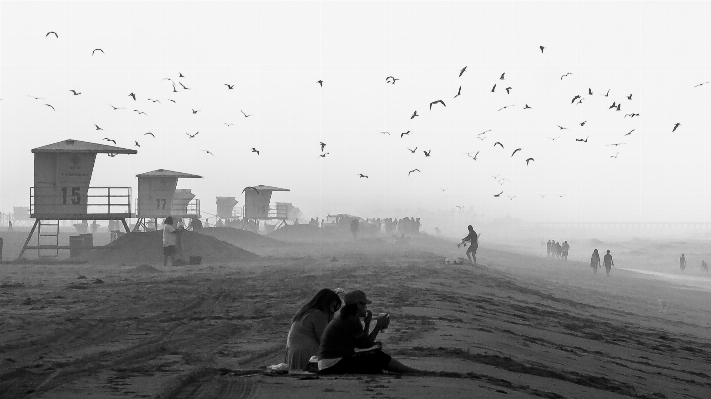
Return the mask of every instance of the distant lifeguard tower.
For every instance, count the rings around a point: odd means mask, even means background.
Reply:
[[[178,219],[200,217],[200,202],[189,189],[177,189],[178,178],[201,178],[203,176],[161,169],[137,175],[138,181],[138,196],[136,210],[137,221],[133,231],[158,229],[158,218],[165,218],[169,216]]]
[[[233,197],[216,197],[216,207],[217,211],[216,217],[224,222],[231,220],[242,216],[234,213],[234,208],[239,202]]]
[[[131,187],[90,187],[94,164],[98,153],[105,153],[112,157],[118,154],[137,154],[136,150],[69,139],[31,150],[34,155],[34,186],[30,188],[30,217],[36,220],[17,259],[21,258],[27,249],[38,249],[38,257],[58,257],[60,249],[70,249],[70,246],[59,245],[59,221],[64,220],[120,220],[128,233],[129,229],[125,219],[131,217]],[[28,245],[34,234],[37,229],[37,245],[32,246]],[[91,245],[82,245],[80,249],[93,249],[93,240]]]
[[[272,208],[270,205],[271,196],[274,191],[291,191],[288,189],[269,186],[259,185],[246,187],[243,191],[245,194],[245,204],[243,208],[243,221],[242,228],[251,221],[255,223],[258,230],[260,221],[265,220],[278,220],[282,221],[275,227],[278,228],[285,224],[288,217],[289,211],[293,208],[291,203],[276,203],[276,207]]]

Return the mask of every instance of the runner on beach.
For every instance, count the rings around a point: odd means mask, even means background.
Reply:
[[[469,233],[466,237],[462,239],[462,242],[457,245],[458,248],[463,245],[466,247],[467,240],[470,244],[466,252],[467,257],[472,264],[476,264],[476,252],[478,248],[478,239],[479,235],[473,229],[472,225],[469,225],[468,228]]]
[[[610,253],[610,250],[607,250],[607,252],[604,258],[603,262],[606,269],[606,274],[608,277],[611,269],[611,268],[614,264],[614,262]]]
[[[598,249],[594,249],[593,253],[592,253],[590,265],[593,269],[595,274],[596,273],[599,266],[600,268],[600,257],[598,251]]]

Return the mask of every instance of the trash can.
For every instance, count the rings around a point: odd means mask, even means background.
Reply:
[[[75,236],[70,236],[69,239],[70,253],[70,257],[76,257],[81,255],[83,251],[85,237],[82,235],[77,235]]]

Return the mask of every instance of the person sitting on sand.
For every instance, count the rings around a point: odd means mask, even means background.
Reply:
[[[597,273],[598,266],[599,268],[601,264],[598,249],[594,249],[594,250],[591,257],[590,266],[594,269],[594,273]]]
[[[570,247],[566,240],[562,245],[562,248],[561,257],[565,260],[567,261],[568,253]]]
[[[603,263],[606,269],[606,274],[608,277],[611,269],[611,268],[614,264],[614,262],[610,253],[610,250],[606,250],[608,251],[604,257]]]
[[[325,329],[329,322],[333,319],[334,315],[342,306],[342,302],[337,293],[329,289],[322,289],[307,303],[294,316],[287,340],[287,350],[285,362],[288,364],[289,371],[300,371],[305,370],[310,358],[318,352],[322,336]]]
[[[467,240],[470,244],[466,254],[467,258],[470,260],[471,264],[476,264],[476,252],[478,248],[478,239],[479,235],[475,232],[472,225],[469,225],[468,228],[469,234],[461,240],[463,241],[457,245],[458,249],[462,244],[466,247]]]
[[[345,305],[327,326],[322,337],[318,355],[318,374],[377,374],[385,370],[398,373],[419,373],[419,370],[411,368],[401,363],[382,351],[379,346],[373,348],[377,336],[380,331],[388,327],[390,319],[387,315],[376,319],[376,325],[368,335],[368,332],[372,318],[372,312],[366,309],[371,302],[363,291],[356,290],[348,293],[343,297]],[[361,323],[360,318],[364,318],[364,327]],[[356,352],[356,349],[368,349],[363,351]]]
[[[685,256],[682,252],[682,254],[680,258],[680,267],[681,271],[684,271],[686,266],[686,261]]]
[[[177,232],[173,225],[174,222],[172,217],[168,216],[164,221],[163,226],[163,245],[164,261],[163,265],[167,267],[167,259],[170,258],[171,260],[171,266],[175,263],[176,245]]]

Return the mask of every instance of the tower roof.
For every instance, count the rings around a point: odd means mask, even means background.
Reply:
[[[48,153],[52,152],[57,153],[69,153],[73,152],[88,153],[99,153],[122,154],[137,154],[136,150],[101,144],[92,143],[73,139],[68,139],[59,142],[32,149],[31,153]]]

